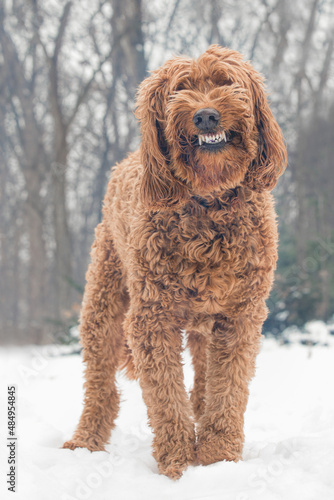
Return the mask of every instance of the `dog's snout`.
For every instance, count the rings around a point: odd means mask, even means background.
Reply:
[[[208,131],[212,130],[219,124],[220,118],[220,113],[216,109],[210,108],[204,108],[199,110],[194,114],[193,118],[193,122],[197,128],[203,131]]]

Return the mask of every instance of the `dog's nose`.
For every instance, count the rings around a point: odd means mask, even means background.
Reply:
[[[220,118],[220,113],[216,109],[210,108],[204,108],[199,110],[194,114],[193,118],[193,122],[197,128],[203,131],[208,131],[212,130],[219,124]]]

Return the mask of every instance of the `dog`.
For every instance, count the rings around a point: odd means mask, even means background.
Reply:
[[[104,202],[102,221],[97,227],[89,265],[80,321],[81,337],[86,373],[84,409],[72,440],[64,444],[65,448],[85,447],[92,451],[105,449],[119,409],[119,396],[115,381],[116,370],[124,368],[130,377],[139,379],[154,435],[153,452],[160,473],[178,479],[189,464],[210,464],[221,460],[234,461],[241,459],[244,439],[243,425],[248,396],[248,385],[255,372],[255,359],[259,349],[262,325],[267,315],[266,300],[271,290],[277,258],[277,223],[271,191],[286,167],[287,155],[282,133],[269,108],[262,78],[238,52],[214,45],[196,60],[175,56],[144,80],[139,89],[136,114],[141,124],[142,141],[139,149],[113,169]],[[194,385],[189,399],[184,386],[181,355],[183,330],[193,359]]]

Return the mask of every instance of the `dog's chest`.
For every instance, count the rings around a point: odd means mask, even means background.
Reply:
[[[266,262],[266,247],[263,214],[253,203],[243,203],[239,206],[228,204],[218,207],[207,207],[192,203],[178,213],[161,213],[156,215],[153,221],[155,229],[147,245],[154,260],[155,283],[161,283],[163,289],[177,289],[181,298],[191,302],[198,312],[218,313],[225,306],[227,298],[248,293],[247,289],[257,270],[264,265],[272,268],[274,263]],[[274,243],[269,235],[267,242],[271,247]]]

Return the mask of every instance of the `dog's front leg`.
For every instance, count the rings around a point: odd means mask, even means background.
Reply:
[[[144,400],[147,406],[150,424],[154,431],[153,454],[158,463],[159,472],[175,479],[179,478],[189,463],[194,462],[194,452],[195,440],[194,425],[191,419],[191,405],[184,386],[181,356],[182,343],[181,330],[172,317],[166,313],[160,304],[155,303],[148,305],[142,305],[134,311],[130,311],[126,321],[125,328],[129,335],[129,343],[132,350],[137,374],[139,378]]]
[[[222,460],[237,461],[241,458],[244,439],[244,433],[243,428],[245,411],[248,398],[248,385],[254,373],[255,367],[255,359],[259,349],[262,322],[250,317],[242,317],[231,319],[221,317],[214,325],[208,348],[208,361],[206,381],[205,411],[200,420],[198,430],[197,459],[201,464],[206,465]]]

